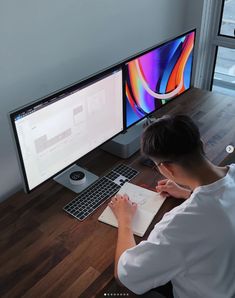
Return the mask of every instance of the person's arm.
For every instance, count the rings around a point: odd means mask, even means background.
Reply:
[[[191,190],[183,187],[168,179],[164,179],[159,181],[157,186],[156,187],[156,191],[158,192],[164,197],[172,196],[173,197],[183,199],[187,199],[191,196],[192,192]]]
[[[115,259],[115,270],[114,274],[117,279],[117,282],[123,285],[136,294],[142,294],[151,289],[166,283],[179,273],[181,272],[184,263],[178,245],[174,245],[174,240],[179,238],[180,233],[176,234],[175,238],[172,237],[172,227],[169,225],[170,217],[165,218],[165,220],[161,220],[155,228],[155,231],[151,240],[142,241],[136,246],[131,226],[131,223],[137,208],[137,205],[132,203],[127,196],[117,196],[117,198],[113,198],[109,204],[109,205],[117,219],[119,227],[118,230],[118,238]],[[169,231],[170,236],[168,239],[167,235]],[[175,225],[172,226],[175,233]]]
[[[118,278],[118,263],[119,259],[123,252],[132,247],[136,246],[136,243],[134,238],[132,229],[130,226],[123,224],[121,224],[118,229],[118,236],[116,249],[115,258],[115,263],[114,272],[115,278],[119,279]]]
[[[118,236],[115,257],[115,265],[114,274],[117,279],[118,279],[118,263],[119,259],[123,252],[124,252],[128,249],[133,247],[137,245],[136,244],[133,233],[132,228],[132,221],[137,208],[137,205],[129,200],[128,196],[126,195],[122,196],[118,195],[113,198],[109,204],[110,207],[117,219],[118,223]]]

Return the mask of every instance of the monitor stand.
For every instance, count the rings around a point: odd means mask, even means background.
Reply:
[[[83,168],[82,168],[77,165],[74,165],[72,166],[61,173],[54,178],[55,181],[76,193],[79,193],[89,186],[91,184],[96,181],[99,177],[88,171]],[[71,184],[70,175],[70,174],[74,172],[82,172],[84,173],[86,178],[83,180],[85,180],[82,184],[76,185],[75,185],[73,181]]]
[[[144,128],[145,127],[156,120],[156,118],[154,117],[147,117],[141,121],[127,129],[127,130],[120,134],[103,145],[101,147],[103,150],[115,155],[124,159],[128,158],[140,149],[140,140],[142,132]]]

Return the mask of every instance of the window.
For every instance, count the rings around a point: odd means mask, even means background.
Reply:
[[[212,90],[216,91],[233,96],[235,96],[235,49],[233,49],[222,47],[218,47],[217,55],[214,73],[213,83]]]
[[[235,0],[225,0],[223,4],[222,15],[221,14],[220,26],[219,30],[220,30],[219,34],[231,37],[235,37]]]
[[[216,1],[212,0],[204,1],[203,8],[201,28],[198,51],[197,71],[196,71],[194,84],[197,87],[208,90],[218,91],[225,94],[231,95],[235,97],[235,37],[234,33],[235,27],[235,0],[220,0]]]

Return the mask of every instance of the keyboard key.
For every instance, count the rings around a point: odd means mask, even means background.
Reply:
[[[67,204],[64,208],[66,212],[80,220],[84,220],[88,216],[103,203],[109,198],[110,198],[117,193],[121,186],[113,182],[121,175],[127,179],[123,179],[122,184],[131,179],[138,174],[138,171],[129,167],[125,165],[121,164],[116,167],[110,172],[106,176],[102,177],[95,182],[82,192],[73,200]]]

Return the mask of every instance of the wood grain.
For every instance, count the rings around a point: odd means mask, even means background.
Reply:
[[[102,206],[84,222],[80,222],[63,212],[62,207],[74,198],[75,194],[52,181],[49,181],[33,192],[27,195],[20,191],[4,202],[0,206],[0,297],[7,297],[89,297],[103,297],[105,292],[114,293],[128,293],[130,298],[137,296],[115,283],[113,276],[113,263],[117,233],[116,229],[97,221],[107,203]],[[174,114],[178,113],[190,115],[199,126],[205,146],[205,150],[209,159],[218,164],[233,161],[225,149],[228,144],[235,145],[235,99],[226,96],[193,88],[155,113],[157,118],[165,114]],[[129,164],[141,172],[133,179],[133,183],[149,188],[154,188],[161,175],[153,168],[146,167],[140,163],[140,154],[137,153],[127,160],[123,160],[99,149],[97,149],[83,158],[79,164],[99,175],[103,174],[114,166],[121,162]],[[143,238],[136,237],[137,242],[146,239],[153,226],[160,220],[165,213],[183,202],[169,197],[164,203]]]

